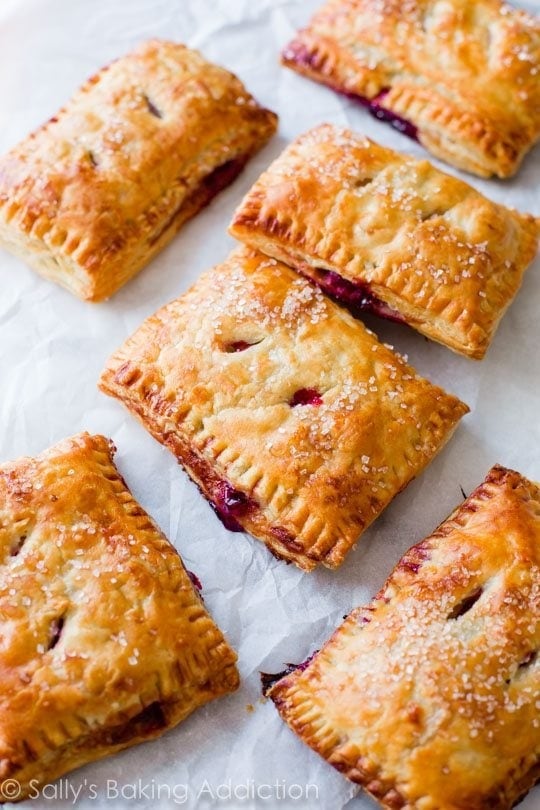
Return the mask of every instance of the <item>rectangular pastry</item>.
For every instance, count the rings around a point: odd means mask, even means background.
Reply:
[[[524,156],[540,137],[540,20],[499,0],[328,0],[308,24],[283,51],[282,60],[285,65],[356,100],[378,119],[389,122],[399,131],[417,140],[438,158],[480,176],[509,177],[516,172]]]
[[[223,264],[209,271],[185,294],[157,312],[110,359],[101,377],[101,389],[122,401],[158,440],[172,450],[230,530],[245,530],[263,541],[274,554],[310,571],[319,563],[337,568],[360,535],[399,491],[427,465],[469,408],[424,379],[361,324],[289,268],[256,252],[240,249]]]
[[[272,685],[271,676],[265,676],[269,694],[281,715],[298,736],[344,775],[363,786],[384,808],[415,810],[509,810],[540,778],[540,518],[540,488],[517,473],[496,465],[481,486],[429,537],[408,551],[371,604],[353,611],[324,647],[308,661],[288,672]]]
[[[243,242],[294,267],[355,312],[370,310],[381,316],[406,323],[427,336],[467,356],[482,359],[505,310],[518,291],[524,272],[536,254],[540,233],[540,220],[490,201],[467,184],[440,171],[426,161],[419,161],[388,149],[350,131],[325,124],[302,135],[286,149],[252,187],[234,215],[230,232]]]
[[[25,458],[0,466],[0,612],[2,619],[2,642],[0,650],[0,800],[16,800],[36,795],[36,788],[79,766],[162,734],[203,704],[238,687],[237,658],[206,611],[177,553],[132,496],[112,462],[113,446],[105,437],[82,434],[63,441],[36,458]]]
[[[110,296],[143,267],[171,240],[182,224],[236,177],[252,154],[260,148],[276,130],[277,117],[259,106],[233,74],[206,61],[199,53],[172,42],[150,40],[93,76],[58,114],[0,159],[0,243],[50,280],[56,281],[83,299],[97,302]]]

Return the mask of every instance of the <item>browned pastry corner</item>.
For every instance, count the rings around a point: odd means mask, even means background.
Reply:
[[[417,140],[437,157],[453,165],[483,177],[495,175],[502,178],[514,175],[524,156],[540,137],[540,22],[537,17],[497,0],[329,0],[284,50],[282,56],[284,64],[302,74],[352,97],[378,119],[389,122],[399,131]]]
[[[345,776],[363,786],[384,808],[395,810],[510,810],[540,778],[540,489],[518,473],[496,465],[485,481],[433,534],[408,551],[371,604],[353,611],[324,647],[313,658],[276,682],[268,691],[280,714],[298,736]]]
[[[182,224],[236,177],[248,160],[275,132],[278,117],[259,106],[233,74],[206,61],[199,53],[172,42],[150,40],[92,77],[57,115],[0,159],[0,243],[44,276],[55,281],[85,300],[98,301],[109,297],[142,268],[171,240]]]
[[[426,161],[420,161],[381,146],[348,130],[324,124],[298,137],[259,178],[237,209],[229,232],[252,247],[289,264],[357,314],[367,310],[385,318],[406,323],[423,334],[470,358],[482,359],[502,317],[521,285],[523,274],[536,255],[540,234],[540,220],[490,201],[466,183],[440,171]]]
[[[162,734],[203,704],[238,687],[236,657],[204,607],[176,551],[130,493],[112,462],[114,447],[106,438],[83,433],[60,443],[35,458],[25,458],[0,466],[0,612],[2,619],[0,657],[0,795],[3,799],[36,797],[38,787],[79,766]],[[13,785],[21,789],[15,796]]]
[[[422,378],[398,355],[383,345],[359,322],[286,266],[258,253],[239,248],[225,262],[206,273],[186,294],[164,307],[144,323],[107,364],[100,381],[101,389],[122,401],[158,440],[175,454],[230,529],[247,531],[264,542],[275,555],[310,570],[320,563],[332,568],[339,566],[360,535],[401,489],[427,465],[447,440],[468,406]]]

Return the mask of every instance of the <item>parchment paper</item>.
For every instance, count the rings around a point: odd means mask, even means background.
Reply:
[[[5,150],[53,113],[87,76],[146,37],[164,36],[188,43],[236,72],[260,101],[280,113],[280,132],[234,185],[186,227],[167,250],[107,304],[88,305],[40,278],[7,254],[0,253],[0,375],[1,460],[36,453],[65,436],[85,429],[110,435],[118,446],[117,462],[135,496],[154,517],[202,581],[207,606],[238,652],[243,685],[236,695],[210,704],[157,742],[138,747],[78,771],[28,807],[66,807],[75,803],[71,787],[79,791],[77,805],[85,809],[106,807],[297,808],[366,810],[375,806],[365,797],[352,798],[356,789],[299,742],[283,724],[271,704],[260,702],[259,670],[278,671],[319,647],[351,608],[370,599],[405,550],[432,530],[462,498],[460,486],[468,493],[497,461],[540,480],[540,355],[540,265],[530,268],[519,296],[505,318],[486,360],[479,364],[459,357],[403,327],[369,319],[379,336],[407,354],[420,372],[462,397],[473,408],[446,450],[383,514],[337,573],[324,570],[308,575],[275,560],[260,542],[226,531],[172,457],[115,402],[96,391],[96,381],[107,357],[151,312],[186,289],[202,271],[225,258],[233,244],[225,229],[242,194],[292,137],[323,120],[350,126],[382,143],[421,156],[424,150],[348,101],[278,66],[278,51],[317,6],[319,0],[2,0],[0,4],[0,150]],[[502,182],[465,178],[494,199],[540,215],[540,151],[538,147],[514,180]],[[540,808],[540,788],[535,789],[521,807]],[[257,789],[261,798],[241,798]]]

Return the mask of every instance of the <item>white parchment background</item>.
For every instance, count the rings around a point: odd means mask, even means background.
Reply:
[[[280,113],[280,133],[250,165],[241,178],[183,230],[170,247],[107,304],[87,305],[39,278],[5,253],[0,253],[0,460],[35,453],[65,436],[84,429],[111,435],[118,447],[117,463],[137,498],[155,518],[203,583],[206,604],[238,653],[243,685],[237,694],[207,706],[162,739],[82,769],[68,783],[81,790],[78,805],[85,810],[112,804],[123,807],[290,808],[367,810],[375,806],[365,797],[352,798],[356,790],[298,741],[280,721],[272,705],[260,701],[259,670],[279,671],[285,662],[298,661],[319,646],[352,607],[369,599],[407,548],[432,530],[461,499],[460,485],[468,493],[497,461],[540,480],[540,292],[539,263],[532,267],[484,362],[468,361],[402,327],[370,319],[379,336],[407,354],[419,371],[464,399],[473,409],[444,453],[387,510],[338,572],[322,571],[306,575],[274,559],[259,542],[226,531],[176,463],[118,404],[96,391],[96,381],[107,356],[155,309],[184,291],[205,269],[225,258],[233,243],[225,231],[235,205],[257,176],[293,136],[323,120],[348,125],[385,144],[422,156],[422,149],[349,102],[279,67],[278,51],[317,5],[315,0],[0,0],[0,150],[5,150],[55,111],[87,76],[146,37],[164,36],[188,43],[237,73],[261,102]],[[514,180],[501,182],[465,178],[497,200],[540,215],[540,151],[538,147]],[[269,799],[211,798],[229,779],[232,785],[317,785],[318,798],[281,800],[273,787]],[[33,808],[68,807],[73,801],[72,795],[29,803]],[[540,788],[535,789],[521,807],[540,809]],[[127,786],[126,796],[115,800],[106,780]],[[161,801],[137,795],[145,784],[147,792],[162,789]],[[162,787],[177,786],[176,799],[165,800]]]

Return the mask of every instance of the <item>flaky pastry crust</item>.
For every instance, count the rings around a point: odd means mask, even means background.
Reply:
[[[432,535],[408,551],[370,605],[354,610],[318,654],[270,687],[269,694],[283,718],[299,737],[350,779],[364,786],[385,808],[411,810],[509,810],[540,778],[540,720],[539,716],[540,664],[537,654],[540,644],[540,488],[517,473],[496,465],[483,483]]]
[[[235,214],[229,232],[241,241],[291,265],[346,303],[352,289],[353,301],[365,295],[360,307],[405,322],[429,337],[468,357],[483,358],[500,320],[521,285],[524,272],[536,254],[540,233],[540,220],[490,201],[463,181],[439,171],[427,161],[420,161],[378,145],[352,131],[324,124],[300,136],[281,154],[248,192]],[[328,283],[328,272],[339,275],[338,283]]]
[[[112,462],[113,445],[104,437],[81,434],[64,441],[37,457],[0,465],[0,612],[2,619],[0,661],[0,795],[6,799],[14,794],[1,788],[16,779],[21,788],[17,799],[36,796],[36,788],[83,764],[160,735],[207,701],[234,690],[238,684],[236,657],[206,611],[176,551],[133,498]]]
[[[363,325],[283,264],[241,247],[223,264],[206,273],[186,294],[151,316],[109,361],[100,381],[101,389],[122,401],[158,440],[170,448],[220,514],[263,541],[273,553],[309,571],[319,563],[336,568],[364,530],[403,487],[429,463],[468,408],[463,403],[418,376],[404,360],[382,344]]]
[[[83,299],[97,301],[109,297],[142,268],[171,240],[181,225],[235,178],[251,155],[261,147],[276,130],[277,117],[259,106],[233,74],[206,61],[199,53],[172,42],[150,40],[92,77],[57,115],[0,159],[0,243],[50,280],[56,281]]]
[[[328,0],[283,52],[283,63],[306,76],[356,98],[379,119],[389,121],[399,130],[417,139],[438,158],[480,176],[509,177],[516,172],[524,156],[540,137],[540,23],[536,17],[497,0]]]

